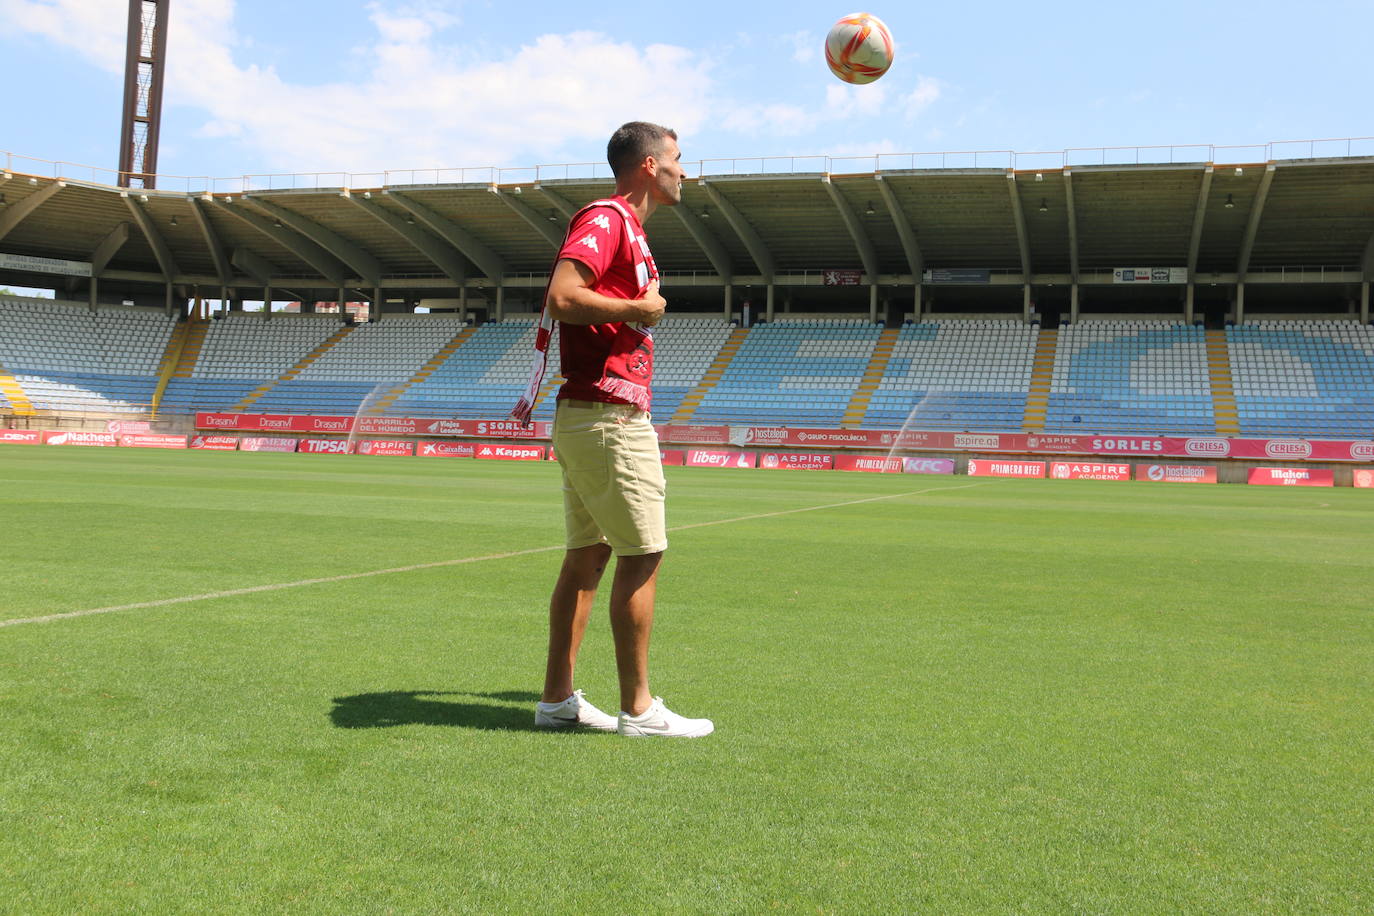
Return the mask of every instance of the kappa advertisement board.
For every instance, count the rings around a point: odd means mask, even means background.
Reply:
[[[487,445],[477,446],[475,455],[476,459],[488,460],[540,461],[544,459],[545,449],[541,446],[533,446]]]
[[[1334,487],[1334,471],[1311,468],[1278,468],[1260,467],[1249,469],[1247,482],[1252,485],[1269,485],[1319,487]]]
[[[1213,466],[1173,465],[1166,464],[1141,464],[1136,466],[1136,481],[1180,483],[1201,483],[1216,484],[1218,480],[1217,469]]]
[[[1035,462],[980,458],[968,460],[968,476],[977,476],[1020,478],[1044,478],[1046,474],[1046,466],[1044,462]]]
[[[43,440],[41,431],[30,430],[0,429],[0,443],[26,444],[33,445],[41,444]]]

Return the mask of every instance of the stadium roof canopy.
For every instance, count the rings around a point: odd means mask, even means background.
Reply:
[[[646,228],[667,287],[691,289],[717,302],[721,286],[823,286],[836,270],[850,283],[888,287],[967,282],[967,271],[987,274],[989,283],[1017,288],[1112,284],[1114,268],[1182,268],[1196,284],[1288,282],[1367,283],[1374,274],[1374,157],[1345,156],[1220,165],[1207,162],[1077,165],[1030,170],[1002,167],[906,167],[847,174],[831,173],[832,160],[785,160],[785,171],[711,174],[713,163],[699,164],[684,188],[682,206],[658,211]],[[84,288],[82,276],[98,277],[102,293],[157,294],[174,286],[180,295],[257,297],[265,286],[301,298],[334,299],[341,288],[348,295],[453,298],[461,287],[488,299],[496,288],[527,302],[537,297],[568,218],[577,207],[613,190],[608,176],[548,177],[548,166],[511,182],[493,169],[479,181],[443,181],[444,173],[388,173],[376,187],[264,187],[282,179],[212,182],[185,190],[126,190],[92,181],[25,174],[12,166],[0,174],[0,284]]]

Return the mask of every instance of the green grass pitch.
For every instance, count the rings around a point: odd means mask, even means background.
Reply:
[[[671,547],[661,576],[651,684],[679,712],[714,717],[718,733],[700,741],[628,741],[609,734],[542,734],[529,727],[542,673],[547,597],[560,559],[561,515],[556,466],[469,461],[0,446],[0,621],[21,619],[545,548],[509,557],[0,627],[0,913],[261,912],[325,913],[1370,913],[1374,899],[1374,500],[1364,491],[922,477],[669,468]],[[604,591],[586,642],[577,682],[594,701],[615,709],[615,683]]]

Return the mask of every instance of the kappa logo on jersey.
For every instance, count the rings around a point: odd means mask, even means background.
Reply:
[[[584,245],[593,251],[599,254],[599,247],[595,237],[589,234],[579,240],[578,244]]]
[[[596,226],[609,233],[610,231],[610,221],[607,215],[599,215],[590,220],[591,223]]]

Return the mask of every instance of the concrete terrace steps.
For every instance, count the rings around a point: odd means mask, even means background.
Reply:
[[[841,423],[842,427],[856,427],[861,425],[869,404],[874,393],[881,383],[900,333],[899,329],[886,329],[881,332],[862,380],[851,398]]]
[[[18,416],[36,416],[36,411],[17,379],[3,367],[0,367],[0,390],[10,402],[13,413]]]
[[[1216,434],[1221,435],[1238,435],[1240,431],[1238,413],[1234,395],[1234,384],[1231,370],[1229,349],[1225,330],[1209,330],[1205,332],[1210,385],[1212,394]]]
[[[235,410],[245,410],[279,383],[293,379],[305,368],[317,360],[336,344],[352,332],[353,326],[343,326],[321,344],[274,380],[258,387],[235,406]]]
[[[378,400],[371,413],[380,413],[385,411],[410,387],[426,379],[431,375],[476,332],[477,327],[464,327],[408,380],[391,389]]]
[[[156,419],[159,406],[168,385],[182,363],[182,356],[194,324],[200,324],[200,334],[199,341],[204,342],[204,322],[197,322],[193,316],[190,320],[176,324],[169,338],[157,371],[158,383],[151,400],[150,411],[153,419]],[[192,369],[187,368],[187,377]],[[193,357],[191,368],[195,365]],[[196,348],[198,357],[199,343]]]
[[[1031,379],[1022,426],[1026,431],[1042,431],[1045,425],[1049,395],[1053,377],[1058,335],[1058,330],[1049,330],[1041,329],[1037,335],[1035,359],[1032,368]]]
[[[178,333],[184,334],[171,377],[178,379],[190,379],[199,359],[210,324],[206,321],[193,321],[178,326]],[[169,352],[172,347],[169,342]]]
[[[686,395],[672,418],[672,422],[689,422],[709,390],[715,387],[723,376],[749,334],[748,329],[736,328],[722,346],[710,368],[704,374],[700,383],[693,391]]]

